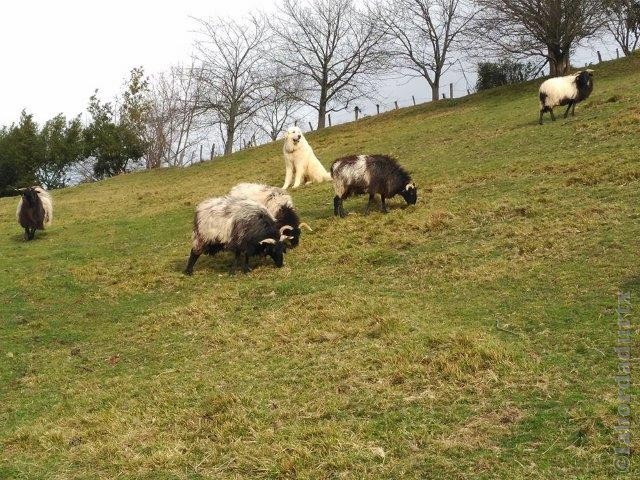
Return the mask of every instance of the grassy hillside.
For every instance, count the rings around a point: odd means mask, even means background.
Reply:
[[[291,478],[326,479],[611,478],[618,393],[615,388],[616,292],[626,289],[640,306],[640,214],[640,57],[598,65],[593,96],[576,109],[576,118],[537,125],[537,82],[402,110],[307,136],[325,166],[340,155],[364,152],[394,154],[411,171],[420,191],[417,206],[404,208],[402,199],[391,201],[391,213],[362,216],[366,198],[347,200],[348,218],[333,219],[331,184],[308,186],[292,193],[303,219],[315,227],[277,270],[269,259],[248,275],[228,276],[229,254],[199,260],[193,278],[181,274],[188,256],[193,209],[199,199],[224,193],[239,180],[280,184],[284,175],[280,142],[186,169],[138,173],[54,192],[55,216],[53,227],[26,244],[14,219],[15,199],[0,199],[0,478],[50,479]]]

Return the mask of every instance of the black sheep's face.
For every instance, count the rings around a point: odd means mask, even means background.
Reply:
[[[273,260],[275,264],[278,268],[282,267],[284,263],[284,255],[286,252],[286,247],[283,242],[277,242],[276,244],[269,247],[270,251],[269,250],[268,254]]]
[[[27,204],[27,205],[31,207],[35,207],[37,203],[37,194],[36,190],[30,187],[26,189],[22,192],[23,199]]]
[[[297,246],[298,246],[301,232],[300,228],[295,227],[289,234],[292,238],[291,239],[287,241],[288,245],[293,248]]]
[[[414,183],[409,183],[401,193],[401,195],[409,205],[415,205],[417,201],[417,188]]]
[[[285,244],[281,241],[276,241],[270,238],[262,241],[261,243],[262,249],[262,253],[271,257],[278,268],[282,267],[284,263],[284,255],[286,252],[286,248]]]

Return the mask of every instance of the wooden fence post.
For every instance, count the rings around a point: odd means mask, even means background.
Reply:
[[[601,53],[600,51],[597,51],[598,62],[600,63],[602,62],[602,58]]]
[[[354,108],[355,120],[357,121],[359,118],[359,114],[360,110],[358,106],[355,106]]]
[[[313,131],[313,126],[311,122],[308,122],[309,127],[310,131]]]
[[[396,110],[400,107],[398,107],[398,102],[397,100],[393,103],[395,103],[395,108]]]
[[[620,49],[616,48],[616,58],[620,59],[618,58],[620,58],[619,50]]]
[[[215,144],[212,144],[211,148],[210,159],[210,160],[214,160],[213,159],[215,155]]]
[[[450,93],[450,97],[448,98],[452,99],[454,98],[453,91],[454,86],[453,83],[450,83],[449,87],[450,87],[449,89]]]
[[[416,103],[415,97],[413,94],[412,97],[413,104],[415,107]]]
[[[329,127],[333,126],[332,125],[331,115],[329,112],[328,117],[328,119]]]
[[[444,93],[442,93],[442,99],[446,99],[446,94]]]
[[[378,104],[376,104],[377,113],[379,116],[380,112],[380,105]]]

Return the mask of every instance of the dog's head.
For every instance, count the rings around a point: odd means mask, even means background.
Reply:
[[[304,137],[300,128],[296,126],[291,126],[293,127],[288,128],[285,134],[285,141],[289,141],[296,145],[300,142],[300,140],[304,138]]]

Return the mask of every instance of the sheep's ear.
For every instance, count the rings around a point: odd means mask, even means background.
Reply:
[[[276,240],[275,240],[271,238],[267,238],[259,242],[261,245],[265,245],[269,244],[274,245],[276,244]]]
[[[594,70],[592,69],[586,69],[585,71],[588,73],[593,74],[594,72]]]
[[[304,222],[299,224],[299,228],[305,228],[309,230],[307,231],[313,232],[312,228],[306,223],[305,224]]]

